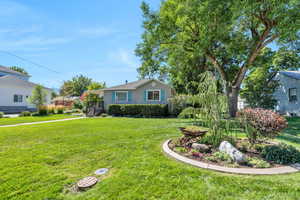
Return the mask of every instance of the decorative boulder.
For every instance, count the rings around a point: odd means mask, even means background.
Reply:
[[[246,163],[246,158],[243,153],[242,153],[238,150],[230,143],[228,141],[224,141],[220,144],[219,149],[220,150],[218,151],[223,152],[227,154],[236,162],[240,164],[245,163]]]
[[[208,148],[210,147],[204,144],[194,143],[192,144],[192,148],[200,151],[201,152],[208,152],[210,148]]]

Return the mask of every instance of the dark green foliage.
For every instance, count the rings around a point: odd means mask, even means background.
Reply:
[[[0,112],[0,118],[3,118],[4,117],[4,113],[2,112]]]
[[[32,116],[30,115],[32,114],[28,111],[25,111],[21,112],[19,116],[22,117]]]
[[[57,106],[56,109],[56,114],[63,114],[64,113],[64,109],[66,109],[62,106]]]
[[[150,105],[144,104],[111,104],[110,106],[109,104],[108,112],[110,115],[123,116],[133,116],[152,117],[160,117],[167,116],[168,112],[168,106],[163,104],[148,104]]]
[[[40,106],[38,110],[38,114],[41,116],[44,116],[50,114],[48,112],[48,108],[45,106]]]
[[[284,144],[278,144],[280,145],[275,145],[267,146],[263,149],[261,154],[263,158],[264,158],[269,161],[272,161],[278,164],[291,164],[300,162],[300,152],[294,147],[290,145]]]
[[[123,114],[121,109],[121,105],[115,104],[111,104],[110,106],[109,104],[108,110],[108,114],[112,115],[121,116]]]

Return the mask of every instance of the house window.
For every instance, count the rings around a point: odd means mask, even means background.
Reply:
[[[21,95],[14,95],[14,103],[19,103],[23,102],[23,96]]]
[[[289,101],[297,101],[297,89],[295,88],[289,88]]]
[[[150,101],[160,101],[160,90],[148,90],[147,93],[147,100]]]
[[[126,91],[117,91],[116,94],[116,100],[117,102],[128,101],[128,92]]]

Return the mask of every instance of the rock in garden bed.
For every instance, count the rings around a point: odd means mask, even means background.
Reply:
[[[219,147],[219,151],[225,153],[229,155],[233,161],[238,163],[239,164],[243,164],[247,162],[246,156],[237,149],[231,144],[227,141],[223,141],[220,145]]]

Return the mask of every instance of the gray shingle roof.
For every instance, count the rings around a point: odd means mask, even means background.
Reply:
[[[126,83],[128,84],[124,84],[108,88],[103,89],[104,91],[115,90],[134,90],[143,85],[149,82],[150,81],[152,81],[152,79],[142,79],[137,81]]]
[[[9,75],[4,75],[6,76],[1,76],[0,78],[0,82],[1,84],[5,83],[25,86],[34,87],[38,84],[36,84],[26,80],[23,80],[15,76]],[[52,91],[52,89],[45,87],[42,88]]]
[[[292,78],[299,80],[300,80],[300,71],[281,71],[278,73],[280,73],[289,77]]]
[[[11,74],[21,75],[22,76],[29,77],[29,75],[24,74],[10,69],[10,68],[2,66],[1,64],[0,67],[0,72],[5,72]]]

